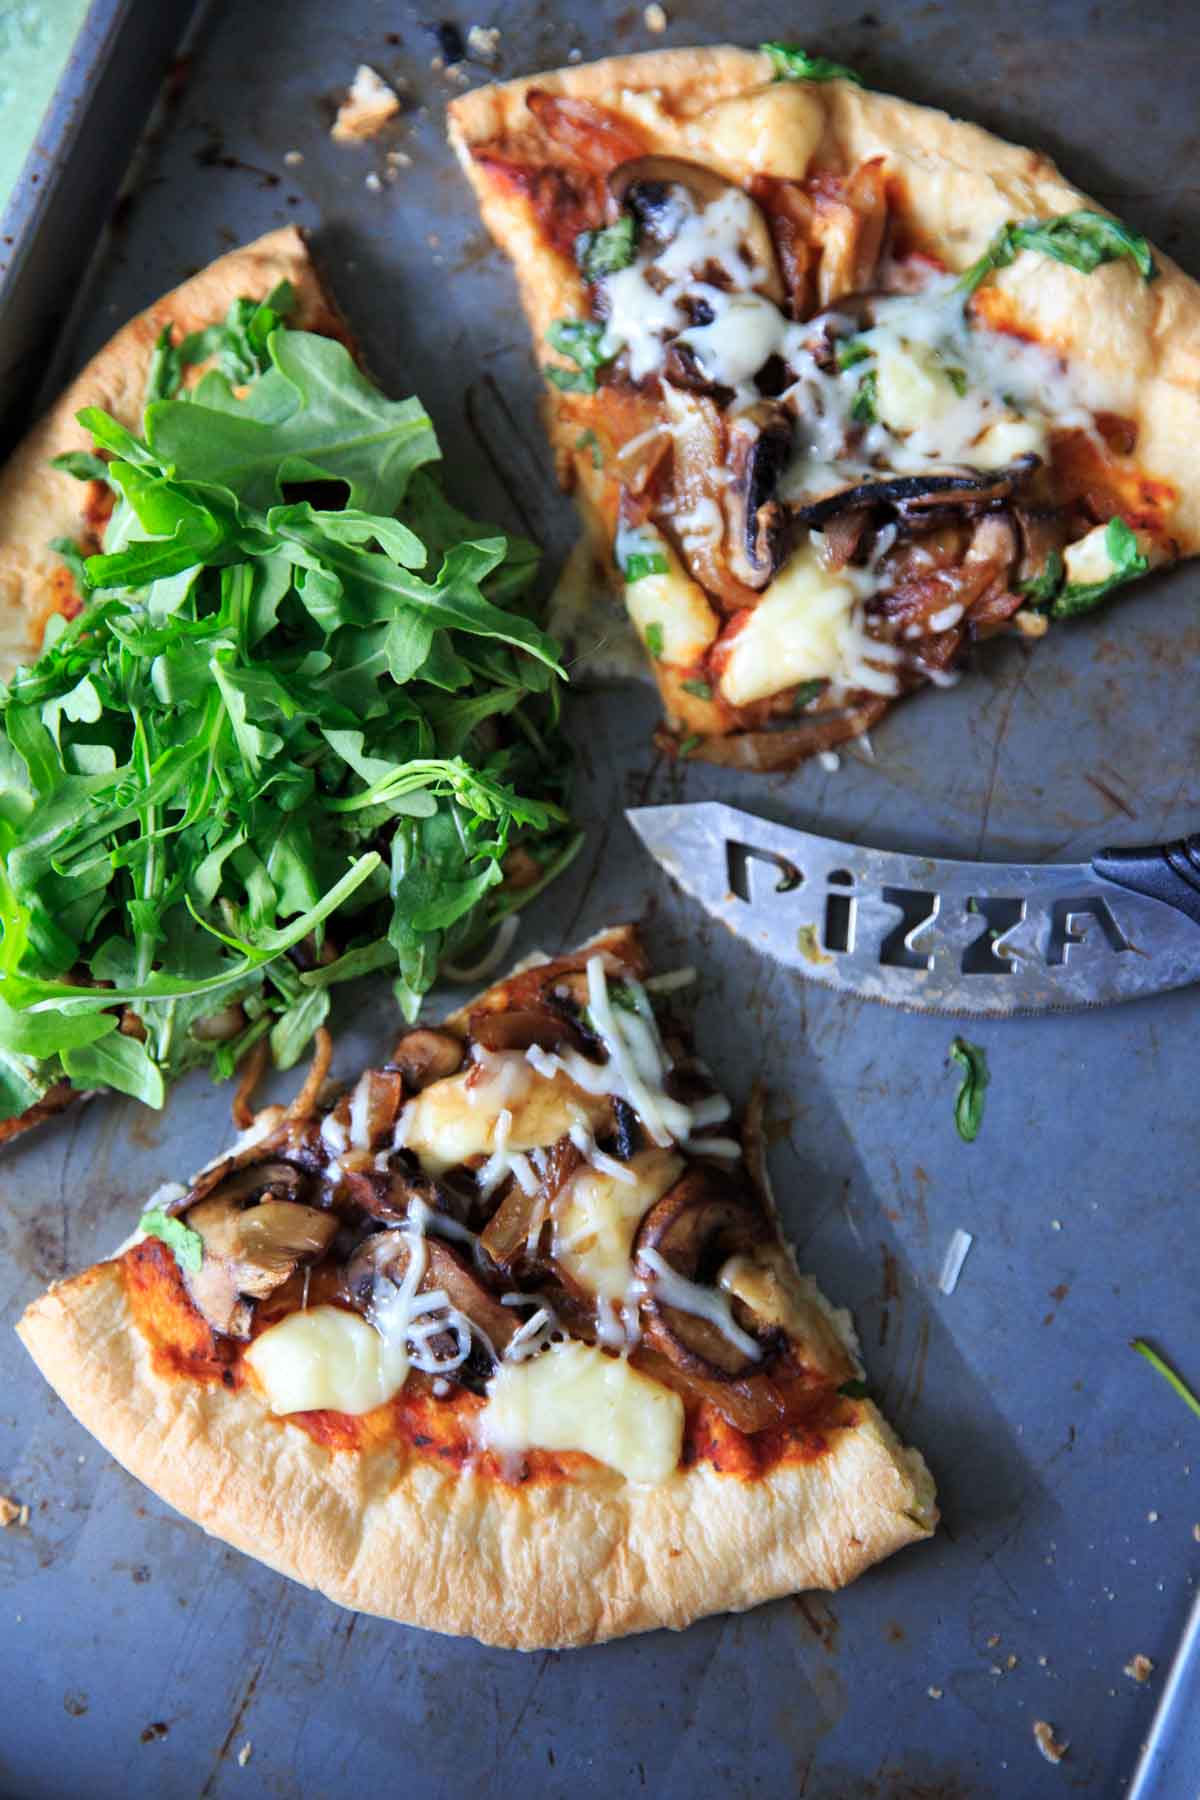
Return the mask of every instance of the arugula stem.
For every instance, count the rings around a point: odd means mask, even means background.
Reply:
[[[1200,1418],[1200,1400],[1171,1365],[1143,1339],[1137,1338],[1130,1341],[1130,1346],[1147,1361],[1194,1413]]]

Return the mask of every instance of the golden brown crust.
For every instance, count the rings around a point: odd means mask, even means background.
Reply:
[[[1007,220],[1054,215],[1095,203],[1069,184],[1048,158],[932,108],[848,84],[771,82],[771,65],[763,54],[727,46],[657,51],[568,68],[473,91],[450,102],[449,136],[477,196],[486,225],[513,262],[539,352],[550,321],[582,310],[583,285],[571,262],[544,242],[527,199],[504,187],[472,154],[476,146],[517,133],[528,124],[527,97],[531,88],[590,101],[637,125],[649,151],[692,156],[736,180],[747,181],[770,157],[770,173],[799,179],[811,163],[850,167],[881,155],[888,175],[900,181],[909,222],[951,270],[965,269]],[[1184,556],[1200,550],[1200,286],[1163,253],[1154,251],[1160,277],[1148,285],[1123,262],[1084,275],[1043,257],[1021,256],[994,281],[1030,334],[1104,375],[1117,411],[1138,424],[1138,463],[1149,475],[1174,483],[1180,498],[1168,525]],[[573,408],[565,406],[555,448],[566,458],[574,447]],[[577,457],[581,482],[586,483],[586,459]]]
[[[517,1486],[444,1470],[397,1445],[360,1454],[327,1449],[296,1425],[274,1419],[248,1385],[235,1391],[159,1373],[131,1316],[119,1265],[106,1262],[55,1288],[28,1309],[17,1329],[38,1366],[83,1425],[131,1472],[204,1529],[348,1607],[510,1648],[570,1647],[660,1626],[680,1628],[713,1611],[740,1610],[799,1588],[839,1588],[882,1557],[928,1534],[935,1519],[931,1483],[919,1456],[904,1450],[871,1404],[858,1402],[855,1426],[831,1433],[827,1454],[808,1463],[779,1465],[761,1480],[738,1480],[699,1463],[657,1488],[636,1487],[597,1466],[573,1480]]]
[[[0,675],[37,654],[47,617],[76,600],[59,558],[46,547],[54,537],[79,538],[87,491],[73,476],[49,467],[50,459],[67,451],[91,449],[91,438],[76,422],[76,413],[85,406],[101,406],[131,430],[140,428],[146,378],[156,337],[168,323],[181,335],[221,319],[232,301],[242,295],[263,296],[283,278],[294,285],[298,302],[291,321],[304,329],[334,330],[337,317],[321,286],[299,229],[285,226],[223,256],[128,322],[85,367],[43,419],[35,425],[0,473]]]
[[[807,1278],[788,1282],[789,1329],[815,1376],[818,1410],[760,1446],[702,1408],[681,1468],[662,1487],[640,1488],[582,1455],[531,1453],[522,1483],[496,1479],[493,1457],[465,1458],[457,1411],[439,1440],[400,1425],[407,1395],[359,1419],[328,1412],[284,1420],[271,1416],[234,1343],[216,1339],[194,1311],[162,1246],[149,1242],[52,1289],[28,1309],[17,1329],[40,1368],[81,1422],[131,1471],[203,1528],[350,1607],[512,1648],[565,1647],[660,1626],[679,1628],[712,1611],[739,1610],[798,1588],[842,1586],[885,1555],[931,1533],[937,1517],[931,1480],[917,1452],[904,1448],[870,1402],[838,1398],[833,1387],[856,1365],[846,1315],[834,1314]],[[645,971],[644,954],[631,927],[601,932],[568,958],[527,962],[479,996],[470,1012],[528,1004],[528,981],[578,970],[598,951],[616,971]]]

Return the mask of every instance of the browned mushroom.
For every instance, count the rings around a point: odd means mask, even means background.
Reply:
[[[412,1091],[420,1091],[435,1081],[455,1074],[462,1065],[465,1049],[462,1041],[451,1033],[428,1028],[417,1028],[406,1033],[397,1043],[390,1059],[391,1065],[403,1075],[406,1084]]]
[[[1018,577],[1021,584],[1027,584],[1044,575],[1051,556],[1061,553],[1068,536],[1067,522],[1061,509],[1017,504],[1012,510],[1019,534],[1021,551]]]
[[[408,1217],[414,1201],[419,1201],[432,1212],[442,1214],[459,1223],[464,1223],[470,1203],[447,1183],[415,1169],[402,1151],[387,1156],[385,1167],[368,1166],[361,1169],[343,1169],[338,1185],[338,1205],[350,1204],[388,1223],[400,1223]]]
[[[776,496],[777,485],[792,451],[792,426],[783,409],[765,399],[737,414],[727,428],[728,452],[725,503],[728,560],[734,578],[756,592],[768,585],[782,561],[787,516]]]
[[[847,487],[811,503],[794,508],[796,521],[818,529],[840,512],[868,507],[885,507],[894,511],[906,522],[928,510],[949,507],[979,510],[1007,499],[1040,466],[1040,458],[1029,452],[1004,469],[978,473],[928,474],[887,478]]]
[[[480,1012],[471,1016],[472,1037],[482,1047],[490,1051],[525,1050],[535,1045],[551,1052],[564,1043],[577,1044],[578,1036],[568,1018],[546,1008],[530,1008],[497,1013]]]
[[[455,1250],[432,1235],[422,1239],[425,1262],[417,1290],[423,1293],[444,1292],[450,1307],[463,1316],[474,1329],[471,1354],[465,1362],[445,1372],[469,1387],[481,1386],[494,1367],[494,1353],[502,1353],[522,1322],[513,1308],[506,1307],[470,1272]],[[354,1253],[345,1268],[344,1287],[347,1298],[365,1311],[377,1297],[377,1285],[381,1280],[399,1287],[408,1272],[414,1242],[410,1232],[390,1230],[367,1237]],[[451,1360],[453,1336],[448,1330],[430,1341],[436,1359]]]
[[[646,1214],[635,1238],[635,1264],[648,1289],[641,1302],[646,1340],[680,1368],[712,1380],[739,1378],[760,1369],[763,1357],[740,1348],[711,1319],[667,1304],[657,1296],[655,1262],[646,1260],[646,1252],[653,1251],[682,1278],[703,1285],[713,1283],[721,1266],[733,1255],[750,1253],[763,1239],[768,1228],[765,1219],[733,1180],[714,1169],[694,1165]]]
[[[624,211],[632,212],[644,237],[660,249],[665,248],[682,226],[689,210],[679,203],[677,190],[683,190],[694,209],[704,209],[732,190],[745,192],[711,168],[680,158],[664,155],[646,155],[620,164],[608,177],[610,219],[615,220]],[[782,308],[786,294],[768,223],[758,203],[746,194],[748,223],[740,249],[746,263],[747,285]],[[705,269],[696,269],[697,277],[705,277]]]
[[[481,1235],[481,1243],[497,1266],[510,1270],[524,1258],[536,1253],[540,1226],[548,1220],[550,1207],[560,1190],[573,1175],[584,1159],[570,1137],[562,1137],[546,1153],[545,1172],[536,1192],[527,1195],[515,1180]]]
[[[339,1224],[332,1213],[288,1199],[274,1197],[279,1185],[265,1187],[268,1195],[260,1204],[244,1207],[250,1171],[242,1171],[228,1184],[187,1209],[186,1224],[203,1239],[203,1260],[198,1271],[183,1274],[191,1299],[215,1331],[237,1338],[249,1337],[254,1301],[265,1297],[283,1284],[301,1264],[312,1262],[329,1248]],[[277,1166],[267,1164],[263,1173]]]

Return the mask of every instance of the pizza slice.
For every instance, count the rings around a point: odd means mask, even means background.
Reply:
[[[509,1647],[572,1646],[752,1605],[794,1589],[839,1586],[936,1525],[933,1484],[919,1454],[902,1446],[865,1393],[851,1326],[798,1270],[781,1236],[752,1120],[741,1135],[671,1012],[671,978],[653,982],[633,929],[620,927],[553,961],[535,956],[438,1029],[416,1029],[335,1104],[267,1111],[237,1148],[149,1214],[125,1249],[35,1301],[17,1328],[40,1368],[82,1423],[140,1479],[207,1530],[349,1607]]]
[[[579,501],[587,530],[570,580],[617,588],[658,679],[674,750],[719,763],[781,769],[865,730],[907,692],[956,682],[972,642],[1008,631],[1033,639],[1102,602],[1115,587],[1200,546],[1200,287],[1069,185],[1046,158],[937,111],[863,89],[849,72],[779,44],[752,53],[729,47],[636,54],[480,89],[451,102],[450,134],[490,231],[512,260],[549,386],[547,417],[561,482]]]
[[[184,387],[195,385],[218,352],[220,327],[243,307],[250,311],[284,284],[292,291],[286,312],[291,326],[350,342],[347,328],[321,284],[300,230],[285,226],[224,255],[127,322],[78,375],[0,470],[0,675],[9,676],[16,665],[30,662],[41,649],[46,623],[56,613],[74,616],[83,604],[77,580],[56,544],[83,556],[98,552],[114,499],[105,481],[79,479],[95,456],[93,438],[76,417],[84,408],[100,408],[131,432],[140,431],[157,355],[191,341],[193,348],[180,373]]]

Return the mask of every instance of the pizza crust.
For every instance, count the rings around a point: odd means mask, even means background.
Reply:
[[[146,379],[155,341],[164,326],[171,324],[179,337],[223,318],[231,302],[242,295],[264,297],[280,280],[290,280],[297,294],[292,322],[301,328],[343,334],[336,314],[320,284],[300,230],[286,226],[226,254],[129,321],[85,367],[42,420],[31,430],[0,473],[0,676],[37,655],[47,619],[69,596],[60,559],[47,546],[54,537],[79,537],[86,487],[67,473],[50,468],[50,459],[70,450],[91,450],[91,438],[76,422],[76,413],[86,405],[104,408],[131,430],[140,431]]]
[[[645,134],[650,150],[702,160],[733,180],[745,180],[771,158],[772,173],[801,177],[809,162],[854,165],[880,155],[905,187],[909,218],[951,270],[967,268],[1006,220],[1055,215],[1083,206],[1106,211],[1068,183],[1050,159],[940,111],[843,82],[773,83],[770,62],[760,53],[725,47],[668,50],[618,57],[474,90],[449,103],[449,134],[492,235],[513,261],[539,357],[550,321],[584,311],[584,286],[573,264],[544,242],[527,201],[504,190],[471,155],[474,146],[530,129],[526,96],[532,88],[592,101],[625,116]],[[988,284],[1004,295],[1016,323],[1093,372],[1111,394],[1111,408],[1139,425],[1137,461],[1143,473],[1176,486],[1180,498],[1167,524],[1183,556],[1200,551],[1200,286],[1157,249],[1158,279],[1148,285],[1123,261],[1085,275],[1045,258],[1024,254]],[[557,450],[565,459],[574,441],[571,407],[558,408]]]
[[[598,1466],[585,1477],[516,1486],[444,1469],[401,1446],[361,1453],[325,1449],[300,1428],[271,1416],[248,1385],[236,1391],[161,1374],[131,1314],[119,1265],[110,1261],[55,1287],[30,1307],[16,1328],[36,1363],[81,1423],[135,1476],[205,1530],[346,1607],[508,1648],[566,1648],[662,1626],[679,1629],[712,1612],[741,1610],[801,1588],[839,1588],[881,1558],[929,1534],[936,1520],[932,1481],[918,1453],[904,1449],[870,1402],[858,1402],[859,1423],[831,1433],[828,1451],[813,1462],[781,1464],[760,1480],[744,1481],[698,1463],[659,1487],[636,1487]]]

